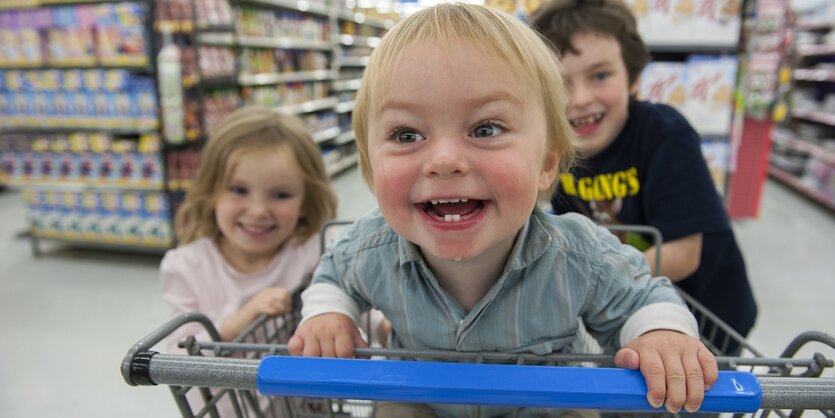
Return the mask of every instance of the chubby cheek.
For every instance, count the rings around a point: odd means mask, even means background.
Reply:
[[[400,219],[409,214],[403,209],[411,209],[409,206],[409,192],[412,188],[414,179],[407,164],[402,164],[390,161],[380,160],[372,163],[373,176],[374,182],[374,193],[379,205],[380,209],[389,221]]]

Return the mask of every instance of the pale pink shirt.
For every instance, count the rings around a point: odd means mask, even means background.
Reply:
[[[202,238],[167,252],[162,261],[160,269],[163,298],[168,303],[171,318],[184,313],[197,311],[203,313],[218,327],[221,321],[238,310],[261,290],[270,287],[282,287],[292,291],[299,287],[316,268],[320,255],[319,235],[314,235],[299,244],[292,241],[287,243],[264,270],[256,273],[243,273],[237,270],[225,259],[215,242],[208,238]],[[180,351],[175,344],[192,334],[200,341],[210,341],[208,333],[197,323],[179,328],[168,338],[167,351],[174,353]]]

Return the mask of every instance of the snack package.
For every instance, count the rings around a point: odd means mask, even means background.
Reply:
[[[649,64],[641,74],[639,96],[640,99],[652,102],[668,104],[677,108],[680,112],[684,108],[687,98],[685,82],[686,72],[685,64],[672,62],[655,62]]]
[[[685,115],[697,131],[704,135],[719,136],[727,136],[730,132],[733,109],[733,100],[737,70],[737,61],[730,57],[698,56],[691,56],[686,65],[686,77],[685,82],[687,94],[687,99],[683,109]]]

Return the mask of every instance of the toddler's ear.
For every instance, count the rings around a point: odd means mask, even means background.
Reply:
[[[547,190],[555,180],[559,169],[559,155],[555,150],[545,151],[547,152],[540,176],[539,189],[541,191]]]

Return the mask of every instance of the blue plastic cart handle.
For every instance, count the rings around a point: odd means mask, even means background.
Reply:
[[[259,367],[257,384],[259,392],[266,395],[350,399],[383,400],[409,402],[496,405],[561,408],[656,411],[646,400],[646,383],[639,371],[613,368],[550,367],[523,365],[503,365],[414,361],[345,359],[269,356],[262,360]],[[762,397],[760,385],[756,377],[751,373],[722,371],[717,381],[705,395],[700,412],[755,412],[760,408]]]

